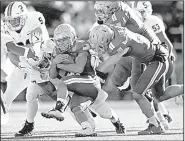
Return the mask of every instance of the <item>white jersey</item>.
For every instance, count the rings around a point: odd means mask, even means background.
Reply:
[[[12,42],[13,40],[10,35],[3,33],[1,33],[1,69],[9,76],[12,72],[15,67],[11,62],[8,57],[7,54],[7,50],[6,43],[8,42]]]
[[[15,31],[10,30],[7,26],[6,29],[7,31],[14,40],[15,43],[19,45],[25,46],[30,44],[33,43],[32,40],[32,35],[30,33],[34,31],[36,29],[40,27],[42,31],[42,38],[43,40],[47,40],[49,37],[45,24],[45,20],[42,13],[38,12],[29,12],[28,15],[28,17],[24,26],[20,32],[21,33],[18,33]],[[39,40],[39,37],[38,38]]]
[[[39,58],[42,58],[43,52],[42,52],[40,47],[42,41],[47,40],[49,39],[49,35],[45,25],[45,19],[42,13],[34,11],[35,12],[30,12],[28,13],[28,17],[24,26],[20,32],[21,33],[18,33],[15,31],[10,30],[7,26],[6,29],[6,30],[14,40],[15,43],[23,47],[30,47],[31,44],[34,44],[34,46],[32,47],[36,54]],[[39,74],[41,72],[37,71],[37,73],[31,73],[30,76],[31,81],[36,81],[38,80],[39,82],[42,81]],[[37,34],[32,34],[35,33]],[[39,31],[39,35],[38,33]]]
[[[153,30],[156,34],[161,32],[165,32],[165,27],[163,21],[158,17],[154,15],[149,15],[151,16],[147,16],[144,22],[149,28],[153,29]]]

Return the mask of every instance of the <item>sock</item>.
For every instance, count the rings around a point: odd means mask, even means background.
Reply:
[[[159,108],[162,114],[164,115],[168,115],[168,112],[164,104],[165,103],[160,102],[162,103],[159,103]]]
[[[37,99],[37,101],[29,102],[27,100],[27,120],[29,123],[33,123],[34,121],[34,119],[37,113],[39,104],[38,101]]]
[[[148,118],[149,122],[150,123],[156,126],[157,128],[159,125],[159,124],[154,114],[152,117]]]
[[[110,119],[112,123],[116,123],[118,121],[118,117],[114,110],[110,108],[112,113],[112,118]]]
[[[157,111],[156,113],[158,118],[160,122],[166,122],[165,118],[164,117],[160,111]]]

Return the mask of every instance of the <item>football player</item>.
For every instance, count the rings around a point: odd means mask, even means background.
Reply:
[[[112,2],[103,2],[99,1],[95,3],[95,14],[98,20],[100,20],[104,21],[105,24],[113,24],[126,27],[130,30],[136,33],[138,33],[144,36],[151,41],[151,37],[153,38],[158,42],[160,42],[158,38],[153,31],[149,28],[148,27],[146,23],[141,20],[134,10],[129,7],[125,2],[118,2],[120,1]],[[158,111],[158,115],[160,118],[163,124],[165,125],[166,129],[168,129],[168,126],[164,118],[162,117],[160,112]],[[135,81],[136,82],[132,81],[132,84],[136,83],[140,70],[136,69],[135,69],[136,75],[133,75],[136,77]],[[118,74],[123,72],[116,70],[114,71],[117,71],[117,75]],[[171,70],[169,69],[167,76],[171,73]],[[168,114],[168,112],[166,112],[165,116],[169,117]],[[172,67],[171,62],[169,59],[170,65],[168,66]],[[156,110],[158,110],[157,106],[157,104],[155,104]],[[119,67],[122,68],[119,70],[124,70],[124,68],[123,67]],[[161,107],[164,107],[164,105],[161,105]],[[122,63],[124,64],[125,63],[121,62]],[[138,67],[137,67],[135,68],[140,68]],[[171,120],[170,118],[168,119]]]
[[[139,12],[141,19],[149,28],[153,29],[153,30],[157,36],[160,40],[161,42],[165,42],[167,44],[169,51],[169,59],[168,57],[169,63],[169,67],[168,71],[166,75],[166,80],[168,80],[171,76],[173,69],[173,65],[175,58],[175,56],[173,52],[173,46],[169,39],[168,38],[165,32],[165,27],[163,21],[161,19],[154,15],[152,15],[153,10],[152,9],[152,5],[150,1],[136,1],[138,2],[134,2],[134,5],[133,3],[132,8]],[[163,103],[160,103],[159,105],[160,109],[163,113],[164,117],[166,117],[170,123],[172,120],[172,119],[169,114],[169,113],[166,109]],[[157,114],[159,111],[157,104],[154,105],[156,111],[157,109]]]
[[[151,43],[148,39],[141,35],[133,32],[128,29],[125,27],[111,26],[109,27],[105,25],[100,25],[93,28],[90,33],[89,38],[91,44],[98,48],[104,48],[105,51],[106,49],[106,53],[112,56],[119,57],[126,56],[130,56],[136,59],[140,62],[146,64],[147,67],[140,77],[133,89],[133,97],[136,101],[140,107],[142,111],[146,116],[149,120],[149,127],[145,130],[138,133],[139,134],[159,134],[164,132],[164,128],[163,127],[158,121],[154,113],[154,111],[152,111],[150,102],[143,96],[149,88],[153,87],[154,85],[158,83],[159,80],[162,81],[161,79],[163,75],[168,67],[168,50],[165,48],[166,46],[162,44],[151,44]]]
[[[30,134],[34,127],[34,118],[36,115],[38,108],[38,95],[44,93],[40,93],[41,88],[39,87],[39,83],[47,81],[42,79],[39,71],[33,70],[31,65],[27,62],[25,58],[27,58],[31,52],[30,59],[31,63],[39,64],[38,62],[43,59],[43,60],[48,57],[43,56],[43,54],[40,49],[43,41],[49,39],[49,35],[46,28],[45,24],[45,20],[43,16],[40,12],[28,12],[26,5],[21,2],[16,1],[9,3],[5,10],[5,16],[6,32],[13,38],[13,42],[11,41],[6,43],[8,54],[11,61],[16,67],[14,70],[7,83],[7,89],[4,94],[7,105],[7,109],[9,109],[13,100],[18,96],[21,91],[28,87],[26,96],[27,104],[27,119],[23,128],[15,136],[22,136]],[[18,47],[23,47],[24,49],[22,53]],[[45,66],[47,63],[43,65]],[[23,56],[25,57],[18,57]]]
[[[54,40],[56,44],[56,49],[55,49],[58,54],[53,60],[52,65],[50,71],[50,77],[54,79],[58,74],[58,70],[64,70],[72,74],[62,77],[57,90],[57,100],[55,108],[47,113],[42,113],[43,116],[49,118],[56,118],[60,112],[64,112],[68,104],[67,105],[66,97],[68,97],[68,91],[72,92],[76,94],[72,96],[73,102],[71,102],[70,107],[78,122],[82,126],[82,131],[76,134],[76,136],[92,136],[96,135],[92,126],[88,121],[90,120],[87,115],[84,111],[82,106],[85,101],[78,96],[88,97],[85,103],[88,103],[86,107],[90,105],[93,110],[98,113],[101,117],[106,119],[110,119],[113,124],[116,128],[117,133],[125,133],[125,127],[120,123],[119,119],[113,110],[106,105],[105,101],[108,97],[107,93],[102,90],[100,84],[99,80],[96,76],[95,67],[96,69],[98,59],[93,52],[89,50],[89,44],[84,43],[77,40],[76,33],[75,29],[71,25],[67,24],[61,24],[55,29],[54,34]],[[64,63],[67,55],[72,56],[76,62],[67,64]]]

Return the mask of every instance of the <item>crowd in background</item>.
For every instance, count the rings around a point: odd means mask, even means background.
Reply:
[[[95,21],[94,8],[94,1],[52,1],[48,2],[40,1],[36,2],[35,0],[34,2],[28,1],[23,1],[27,6],[30,12],[31,11],[35,11],[33,10],[40,11],[44,16],[46,21],[46,25],[48,29],[48,31],[51,37],[53,36],[53,32],[54,30],[59,24],[64,23],[68,23],[75,27],[78,36],[82,36],[83,34],[89,30]],[[175,84],[177,83],[182,84],[183,82],[183,46],[183,38],[184,16],[183,1],[152,1],[153,10],[153,14],[154,14],[160,17],[164,21],[167,35],[173,44],[174,46],[174,52],[176,53],[176,57],[175,68],[170,84]],[[4,12],[5,8],[9,2],[1,2],[1,17],[3,20],[4,14]]]

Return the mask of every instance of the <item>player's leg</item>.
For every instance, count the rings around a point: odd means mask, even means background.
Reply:
[[[82,128],[82,130],[74,135],[77,137],[94,136],[98,135],[94,132],[95,126],[94,120],[90,116],[90,113],[89,115],[87,109],[89,105],[86,105],[86,104],[89,100],[90,104],[89,102],[90,105],[92,101],[92,98],[88,97],[81,96],[74,94],[73,94],[72,98],[71,98],[69,106],[70,106],[70,109],[75,117],[76,121],[79,123]]]
[[[34,126],[34,120],[36,116],[38,109],[39,105],[38,101],[38,97],[43,94],[44,94],[41,87],[36,83],[30,83],[27,89],[26,98],[27,103],[26,107],[27,111],[27,116],[26,121],[23,128],[15,134],[16,137],[21,136],[26,136],[31,135],[32,130],[33,132]]]
[[[177,85],[172,85],[167,87],[163,96],[162,95],[159,99],[160,102],[173,98],[177,96],[183,95],[184,94],[183,90],[184,92],[184,85],[182,84],[175,84]]]
[[[154,86],[157,82],[162,76],[165,72],[168,64],[157,61],[154,61],[149,64],[148,65],[146,69],[142,74],[136,84],[133,90],[133,97],[136,101],[140,107],[143,113],[149,120],[149,127],[145,130],[138,133],[139,134],[159,134],[164,132],[164,129],[160,126],[159,122],[156,117],[154,111],[152,110],[152,106],[148,100],[142,95],[145,94],[147,90]]]
[[[7,88],[4,94],[7,105],[7,107],[8,111],[13,101],[20,93],[22,91],[28,86],[30,81],[28,76],[19,69],[17,68],[15,68],[15,69],[11,75],[7,82]]]
[[[160,123],[164,126],[165,130],[168,130],[169,128],[168,122],[167,121],[163,115],[159,108],[159,104],[160,104],[157,99],[163,92],[164,94],[165,88],[165,76],[164,74],[155,86],[154,86],[152,90],[153,90],[152,93],[154,97],[153,102],[154,107],[156,114],[157,117]]]
[[[63,80],[62,82],[61,80],[58,86],[57,93],[57,100],[55,108],[47,113],[44,113],[43,116],[47,118],[55,118],[62,121],[63,119],[64,121],[64,117],[60,119],[57,118],[55,113],[64,112],[66,108],[69,103],[70,100],[68,95],[68,91],[69,91],[82,96],[87,96],[93,98],[91,99],[96,99],[98,92],[98,87],[100,87],[101,86],[96,86],[96,80],[92,78],[89,76],[70,76],[63,78]]]
[[[166,108],[163,102],[160,102],[158,105],[159,109],[165,118],[168,122],[169,124],[172,120],[172,118],[170,113]],[[169,63],[169,67],[167,72],[165,76],[166,81],[168,81],[172,75],[174,68],[174,64],[173,59],[172,61],[170,56],[168,59]]]
[[[125,133],[125,128],[120,121],[117,115],[114,110],[109,107],[106,103],[107,102],[105,102],[108,96],[108,95],[105,91],[101,89],[100,91],[99,89],[98,95],[96,99],[92,105],[90,105],[90,110],[91,108],[93,112],[94,111],[100,115],[100,117],[107,119],[109,119],[115,127],[116,129],[116,131],[118,134]]]

